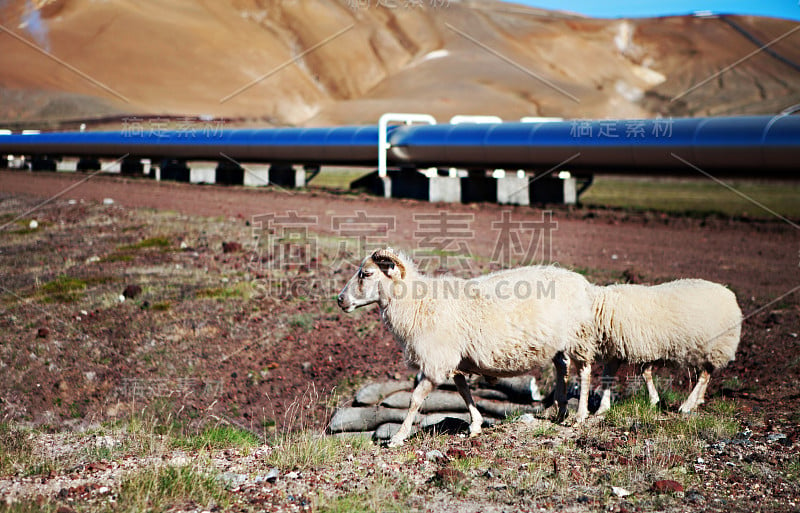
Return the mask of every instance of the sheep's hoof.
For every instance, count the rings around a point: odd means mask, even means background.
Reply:
[[[474,430],[470,429],[469,437],[472,438],[474,438],[480,435],[482,431],[481,430],[481,429]]]

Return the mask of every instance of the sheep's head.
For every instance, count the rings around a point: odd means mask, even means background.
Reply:
[[[400,257],[389,247],[375,252],[364,260],[355,274],[348,282],[338,296],[338,304],[346,312],[350,312],[359,307],[378,302],[388,297],[388,290],[395,281],[404,279],[407,271],[406,266]]]

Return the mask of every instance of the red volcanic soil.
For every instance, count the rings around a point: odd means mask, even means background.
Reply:
[[[451,205],[392,200],[320,190],[288,191],[193,185],[96,176],[65,192],[82,177],[64,174],[1,172],[0,205],[3,225],[50,197],[61,196],[5,227],[0,248],[0,271],[3,277],[2,378],[4,416],[42,423],[76,422],[125,415],[142,406],[130,397],[133,385],[155,396],[155,387],[181,395],[182,405],[249,424],[298,421],[298,405],[311,402],[303,421],[318,425],[326,416],[323,398],[336,386],[339,394],[351,394],[354,385],[376,379],[407,376],[400,353],[373,308],[351,316],[340,312],[332,298],[364,255],[348,252],[344,266],[334,267],[341,219],[358,220],[360,213],[393,221],[371,241],[410,251],[419,250],[432,235],[424,223],[441,216],[466,222],[466,233],[454,237],[445,250],[471,255],[475,273],[500,266],[496,249],[502,246],[502,221],[512,228],[551,225],[550,239],[534,257],[582,271],[598,284],[629,280],[653,283],[681,277],[699,277],[727,284],[736,293],[746,318],[737,359],[713,379],[708,393],[737,397],[745,408],[761,411],[769,418],[797,416],[800,393],[798,231],[782,220],[752,221],[717,217],[695,218],[648,212],[556,207],[551,210],[483,204]],[[258,267],[258,253],[252,250],[257,221],[288,214],[313,219],[306,227],[323,242],[333,240],[295,274],[333,286],[320,296],[282,300],[263,288],[270,271]],[[81,278],[87,286],[73,299],[56,300],[46,297],[46,286],[60,275]],[[681,368],[670,371],[676,388],[687,391],[693,377]],[[129,284],[143,287],[139,295],[121,303],[118,298]],[[525,251],[518,246],[508,263],[515,265]],[[168,242],[147,247],[140,242],[160,238]],[[28,229],[28,220],[36,218],[41,227]],[[445,266],[459,273],[456,258]]]

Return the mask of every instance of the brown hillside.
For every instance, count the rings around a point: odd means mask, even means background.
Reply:
[[[384,8],[373,2],[318,0],[174,0],[168,3],[149,0],[8,0],[0,5],[0,121],[20,123],[118,115],[222,116],[257,124],[326,124],[374,122],[383,111],[430,112],[442,120],[455,114],[495,114],[509,120],[528,115],[576,117],[650,117],[656,114],[683,115],[773,113],[800,102],[800,31],[788,33],[798,25],[790,21],[750,17],[715,19],[684,17],[637,20],[595,20],[526,8],[502,2],[451,2],[439,8]],[[767,51],[749,54],[780,37]]]

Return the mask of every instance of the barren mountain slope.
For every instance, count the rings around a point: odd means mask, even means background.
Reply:
[[[202,114],[246,119],[261,124],[320,124],[373,122],[385,111],[429,112],[442,119],[457,113],[496,114],[510,120],[526,115],[582,117],[771,113],[800,102],[800,48],[794,22],[748,17],[709,19],[686,17],[638,20],[593,20],[495,2],[450,2],[437,8],[377,8],[377,2],[318,0],[174,0],[168,3],[151,0],[0,0],[0,119],[9,122],[69,119],[116,114],[195,116]],[[782,36],[780,41],[742,61],[750,53]]]

